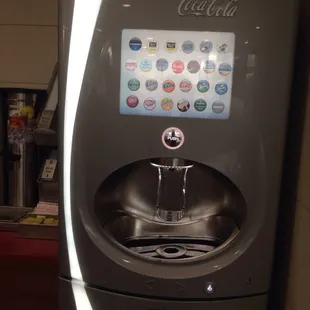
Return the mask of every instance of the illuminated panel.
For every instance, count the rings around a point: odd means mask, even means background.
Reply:
[[[65,102],[64,135],[63,180],[64,187],[63,191],[64,199],[64,210],[66,235],[71,277],[73,278],[72,285],[77,310],[92,310],[92,308],[85,289],[74,238],[74,233],[72,224],[71,185],[71,167],[72,145],[73,134],[76,115],[83,80],[91,43],[102,0],[75,0],[74,5],[73,18],[71,32],[69,57],[68,66],[66,90]]]
[[[228,119],[230,114],[231,97],[233,81],[233,68],[235,41],[234,33],[210,32],[176,31],[148,30],[138,30],[124,29],[122,33],[120,97],[120,114],[131,115],[216,119]]]

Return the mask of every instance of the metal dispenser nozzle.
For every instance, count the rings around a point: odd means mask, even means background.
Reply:
[[[186,206],[187,173],[189,169],[193,167],[193,163],[179,159],[173,158],[169,159],[161,158],[160,159],[152,160],[150,164],[158,169],[158,177],[157,200],[157,214],[158,218],[166,222],[178,222],[183,218],[184,210]]]

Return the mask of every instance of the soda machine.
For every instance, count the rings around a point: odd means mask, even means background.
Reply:
[[[296,20],[296,0],[277,1],[257,0],[207,0],[203,1],[183,0],[73,1],[65,0],[60,2],[60,117],[62,177],[62,216],[60,286],[60,308],[64,310],[134,309],[141,310],[249,310],[266,310],[271,278],[282,166],[294,51]]]

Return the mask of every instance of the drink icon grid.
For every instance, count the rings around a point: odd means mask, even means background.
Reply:
[[[229,118],[231,98],[233,74],[234,44],[235,36],[231,33],[200,32],[164,31],[148,30],[123,30],[122,39],[120,98],[120,114],[175,117],[206,118],[225,119]]]

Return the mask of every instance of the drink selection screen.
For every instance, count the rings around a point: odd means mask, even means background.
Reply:
[[[120,103],[120,113],[126,115],[135,115],[173,117],[203,118],[210,119],[228,119],[230,114],[231,95],[233,80],[233,73],[235,38],[234,33],[179,31],[143,30],[124,29],[122,33],[121,60]]]

